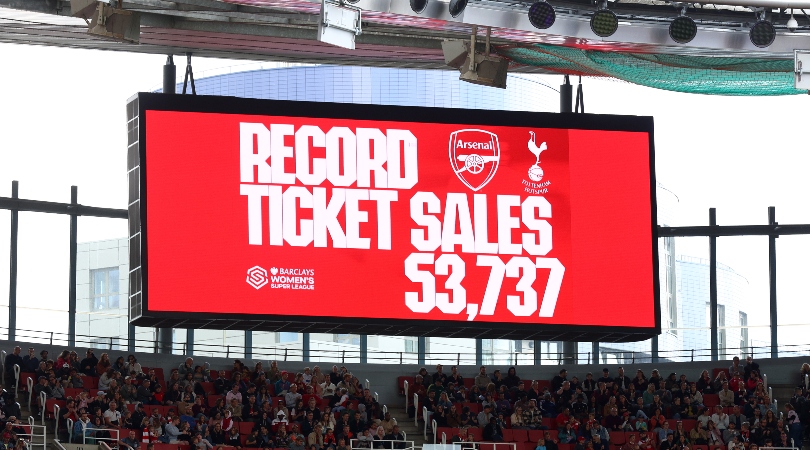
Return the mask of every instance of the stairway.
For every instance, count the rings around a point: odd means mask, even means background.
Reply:
[[[425,440],[423,433],[424,429],[424,422],[420,420],[418,422],[418,426],[414,426],[414,419],[408,417],[404,407],[404,399],[402,399],[402,404],[394,406],[388,405],[388,411],[396,419],[401,431],[406,433],[407,440],[414,441],[414,447],[421,447],[426,443],[432,443],[432,434],[428,434],[428,440]]]

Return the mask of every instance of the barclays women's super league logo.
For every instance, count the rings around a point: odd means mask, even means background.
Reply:
[[[531,194],[544,194],[548,192],[547,187],[550,185],[550,181],[541,182],[545,174],[540,165],[540,154],[547,149],[547,144],[544,142],[537,146],[535,133],[533,131],[529,131],[530,137],[528,144],[528,149],[536,158],[535,164],[529,167],[528,172],[528,177],[530,181],[523,180],[524,191]]]

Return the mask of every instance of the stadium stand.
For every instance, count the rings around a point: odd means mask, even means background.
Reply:
[[[20,356],[21,350],[15,347],[4,359],[5,388],[0,404],[1,424],[8,429],[3,445],[15,442],[37,420],[54,424],[61,440],[79,443],[104,442],[118,448],[154,446],[154,450],[211,449],[215,447],[282,448],[316,450],[360,448],[400,448],[418,430],[438,443],[468,442],[477,450],[558,450],[718,450],[739,439],[743,446],[788,443],[799,448],[810,417],[807,383],[799,384],[784,413],[779,411],[756,362],[706,370],[694,379],[673,373],[664,378],[654,370],[649,377],[639,368],[632,379],[619,367],[615,375],[606,367],[599,378],[588,372],[579,378],[562,370],[552,379],[521,379],[513,367],[489,375],[482,366],[477,374],[460,374],[454,366],[447,375],[439,365],[432,375],[423,367],[418,374],[404,374],[391,381],[407,402],[400,421],[421,424],[406,434],[377,396],[344,366],[324,373],[318,366],[299,368],[303,363],[244,364],[237,360],[232,366],[211,368],[187,358],[174,368],[142,367],[133,355],[111,359],[105,352],[98,357],[89,349],[81,361],[75,351],[64,350],[56,360]],[[20,401],[27,407],[32,418],[25,424]]]

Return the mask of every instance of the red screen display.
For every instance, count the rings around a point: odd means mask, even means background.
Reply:
[[[457,124],[146,110],[144,157],[148,270],[147,311],[437,321],[455,321],[646,328],[656,327],[650,135],[646,132],[587,130],[536,127]]]

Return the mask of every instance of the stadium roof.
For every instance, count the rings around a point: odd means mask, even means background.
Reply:
[[[351,50],[316,41],[320,9],[320,0],[112,0],[127,10],[140,13],[140,44],[106,40],[87,34],[87,24],[81,19],[70,17],[70,2],[65,0],[0,0],[0,42],[163,54],[181,54],[189,52],[204,57],[386,67],[447,69],[440,44],[443,39],[469,39],[472,26],[491,27],[493,51],[511,60],[509,72],[560,73],[610,76],[666,89],[672,88],[664,83],[648,82],[592,62],[591,54],[614,54],[655,56],[634,69],[639,73],[650,72],[650,61],[657,67],[718,70],[738,84],[727,92],[703,92],[748,95],[745,90],[767,85],[758,95],[791,93],[793,49],[810,49],[810,18],[799,9],[794,10],[799,27],[793,33],[785,27],[790,11],[785,6],[810,7],[810,0],[726,0],[737,5],[684,4],[657,0],[619,0],[608,5],[619,17],[618,31],[610,38],[600,38],[591,31],[588,20],[597,7],[593,0],[549,0],[556,10],[556,22],[546,30],[535,29],[526,15],[531,2],[472,0],[458,17],[450,17],[446,1],[432,0],[420,15],[412,11],[408,0],[360,0],[354,5],[362,9],[362,33],[356,39],[356,49]],[[778,31],[774,43],[765,49],[754,46],[749,39],[749,29],[758,19],[752,8],[741,6],[749,3],[762,5],[761,11]],[[680,14],[679,4],[698,23],[697,36],[688,44],[678,44],[669,37],[668,24]],[[739,72],[759,74],[740,87]],[[574,50],[588,62],[553,49]],[[690,76],[712,80],[712,74],[697,73]],[[658,78],[685,76],[664,71]]]

